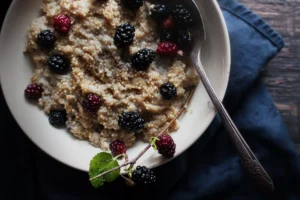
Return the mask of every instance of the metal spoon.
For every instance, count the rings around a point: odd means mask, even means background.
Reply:
[[[197,3],[193,0],[188,0],[190,1],[185,1],[193,14],[199,27],[195,27],[196,29],[196,34],[194,38],[194,45],[190,55],[190,58],[195,67],[204,86],[216,109],[221,118],[222,122],[228,133],[235,147],[244,167],[248,173],[250,177],[253,182],[261,192],[268,194],[273,193],[274,189],[274,185],[272,180],[258,160],[242,136],[232,120],[221,102],[218,98],[209,80],[201,63],[200,57],[202,44],[205,39],[205,30],[201,15],[198,8]]]

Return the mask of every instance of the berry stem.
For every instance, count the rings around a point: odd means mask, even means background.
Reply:
[[[136,158],[132,159],[131,164],[135,164],[140,157],[145,153],[146,153],[151,146],[151,144],[148,144],[145,149],[138,154]]]
[[[116,160],[120,158],[121,157],[125,157],[125,159],[129,157],[125,154],[121,154],[117,156],[114,158]]]
[[[142,156],[151,148],[152,144],[150,143],[134,158],[128,161],[126,161],[122,164],[116,167],[106,171],[100,174],[89,179],[91,181],[98,178],[103,176],[113,171],[129,165],[133,166],[138,160],[141,156]],[[181,108],[174,118],[172,119],[170,123],[169,123],[162,129],[158,135],[158,136],[164,134],[168,129],[181,115],[186,109],[192,97],[195,90],[195,87],[193,87],[186,101]]]
[[[120,176],[125,180],[127,186],[131,187],[135,185],[135,183],[129,178],[128,178],[125,176],[121,174]]]
[[[125,162],[128,162],[129,160],[128,155],[126,154],[124,154],[125,158]]]
[[[129,182],[132,182],[132,180],[121,174],[120,176],[124,179]]]
[[[113,171],[121,168],[126,166],[130,164],[130,162],[126,162],[116,167],[106,171],[100,174],[89,179],[91,181],[98,178],[103,176]]]

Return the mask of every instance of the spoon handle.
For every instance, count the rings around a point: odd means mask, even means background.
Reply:
[[[244,139],[221,102],[218,98],[205,72],[200,60],[200,55],[194,64],[202,82],[210,97],[221,119],[223,124],[227,131],[236,149],[244,167],[247,171],[251,179],[260,191],[266,194],[272,194],[274,190],[274,185],[272,180],[258,160]]]

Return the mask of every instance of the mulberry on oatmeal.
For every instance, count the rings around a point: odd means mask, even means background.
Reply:
[[[44,0],[41,9],[41,16],[33,20],[29,28],[26,52],[31,58],[36,66],[31,79],[31,84],[35,84],[42,88],[42,95],[38,101],[39,106],[48,114],[55,112],[66,114],[66,125],[68,129],[76,138],[89,141],[95,146],[107,150],[112,141],[119,140],[124,142],[128,148],[135,143],[138,135],[145,141],[149,141],[151,137],[156,136],[165,125],[172,120],[188,96],[190,89],[198,83],[197,74],[183,57],[177,56],[172,52],[172,57],[154,55],[160,42],[160,36],[158,26],[153,18],[149,16],[151,5],[147,1],[133,11],[123,6],[120,0],[109,0],[105,1],[93,0]],[[118,27],[129,22],[134,28],[134,36],[131,31],[130,37],[127,42],[118,40],[128,36],[118,37],[117,44],[114,38]],[[172,83],[172,90],[163,94],[173,94],[172,98],[163,98],[159,88],[166,83]],[[123,120],[124,113],[135,113],[132,119]],[[179,128],[179,123],[174,123],[168,131],[172,132]],[[138,123],[134,119],[139,120],[137,129],[130,123]],[[176,96],[171,92],[176,90]]]

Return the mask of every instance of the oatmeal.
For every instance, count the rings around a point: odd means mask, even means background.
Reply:
[[[41,9],[41,16],[33,20],[28,31],[28,39],[26,51],[36,65],[31,81],[35,88],[42,87],[42,95],[40,89],[38,104],[52,119],[52,125],[66,124],[69,131],[78,139],[88,140],[95,146],[107,150],[112,141],[118,139],[125,142],[127,147],[132,146],[139,137],[148,142],[152,136],[156,136],[165,125],[172,120],[186,100],[191,88],[198,83],[197,74],[183,57],[174,55],[155,55],[159,44],[160,52],[167,54],[171,51],[167,43],[161,43],[157,23],[149,15],[151,7],[150,3],[146,2],[135,11],[125,8],[119,0],[44,0]],[[168,131],[173,132],[179,128],[179,123],[174,123]],[[129,34],[129,36],[124,37],[124,33]],[[172,47],[175,53],[177,47]]]

